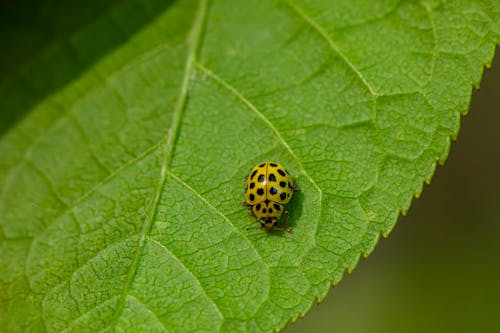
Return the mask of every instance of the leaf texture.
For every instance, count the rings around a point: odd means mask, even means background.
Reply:
[[[472,86],[479,86],[484,64],[489,64],[500,37],[500,7],[497,1],[227,1],[175,1],[142,28],[58,90],[39,101],[0,140],[1,235],[0,282],[0,325],[2,331],[67,332],[127,331],[134,332],[266,332],[281,329],[288,321],[306,313],[314,301],[321,300],[346,271],[353,270],[361,255],[368,256],[382,233],[385,237],[434,171],[436,162],[445,162],[451,141],[458,133],[460,114],[467,112]],[[257,224],[241,205],[243,178],[251,167],[265,159],[282,162],[295,177],[301,191],[290,206],[292,234],[272,233],[246,229]],[[96,21],[53,51],[84,59],[98,25]],[[145,2],[124,1],[104,14],[125,32],[129,18],[147,11]],[[34,92],[44,83],[20,73]],[[2,104],[4,108],[24,102],[15,96]],[[13,88],[8,81],[0,89],[2,97]]]

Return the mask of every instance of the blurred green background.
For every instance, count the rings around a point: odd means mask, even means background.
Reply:
[[[470,113],[463,120],[458,140],[452,145],[450,155],[444,167],[438,167],[430,186],[426,186],[420,199],[415,200],[407,216],[402,217],[387,240],[383,238],[367,260],[362,259],[352,275],[347,275],[319,306],[314,306],[305,319],[287,327],[283,332],[385,332],[500,332],[500,139],[499,135],[500,113],[500,55],[491,69],[485,72],[480,91],[474,91]],[[35,58],[39,66],[53,60],[50,49],[100,15],[109,6],[117,6],[121,1],[71,1],[37,0],[27,1],[5,0],[0,2],[0,86],[9,81],[13,91],[20,92],[19,85],[25,84],[27,80],[10,80],[21,70],[25,78],[38,73],[27,66]],[[89,52],[89,56],[57,77],[47,77],[45,86],[33,91],[33,87],[26,86],[27,97],[24,104],[12,112],[4,96],[0,96],[0,135],[22,117],[24,110],[77,75],[89,65],[140,28],[144,22],[135,22],[131,31],[123,31],[110,39],[101,40],[96,36],[97,47]],[[151,6],[151,18],[171,1],[155,1]],[[114,24],[103,20],[103,25]]]
[[[384,333],[399,332],[446,332],[489,333],[500,332],[500,111],[500,51],[497,47],[497,55],[491,70],[485,70],[480,90],[474,91],[469,114],[462,118],[461,127],[457,141],[452,144],[449,157],[444,166],[438,166],[430,185],[424,187],[421,197],[413,202],[407,216],[401,218],[387,239],[382,239],[367,260],[361,259],[357,268],[333,289],[320,305],[314,305],[306,317],[287,327],[284,332],[288,333],[309,332]]]

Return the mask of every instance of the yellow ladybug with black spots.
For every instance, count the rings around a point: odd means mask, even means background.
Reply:
[[[241,203],[248,207],[250,214],[254,215],[260,222],[260,228],[267,231],[272,230],[283,230],[291,233],[291,228],[286,225],[288,217],[288,211],[286,211],[284,205],[288,203],[293,197],[294,193],[298,191],[292,177],[282,164],[267,161],[254,167],[246,178],[245,193],[245,201]],[[280,226],[277,225],[282,215],[286,215]]]

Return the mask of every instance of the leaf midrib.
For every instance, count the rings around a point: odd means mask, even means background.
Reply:
[[[182,119],[185,109],[188,92],[189,83],[191,79],[195,63],[202,40],[202,35],[205,25],[208,9],[208,0],[199,0],[198,7],[191,31],[188,38],[188,49],[182,82],[180,87],[179,96],[176,102],[172,119],[172,124],[165,139],[161,142],[158,149],[164,153],[160,174],[156,188],[152,196],[148,209],[148,213],[144,221],[136,252],[128,272],[126,281],[112,319],[109,326],[113,329],[124,308],[126,298],[133,280],[143,252],[146,238],[150,233],[157,211],[162,191],[167,179],[167,173],[171,166],[172,159],[175,148],[175,143],[178,137]]]

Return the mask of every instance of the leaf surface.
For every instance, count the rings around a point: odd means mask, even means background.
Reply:
[[[500,37],[500,7],[496,1],[376,1],[262,1],[185,1],[178,1],[163,9],[155,18],[56,91],[33,105],[24,119],[13,126],[0,140],[0,213],[2,230],[0,268],[0,326],[5,331],[114,331],[201,332],[272,331],[303,314],[349,271],[353,270],[360,256],[370,254],[380,236],[389,234],[400,212],[408,210],[412,197],[421,193],[423,181],[430,181],[436,162],[445,162],[451,139],[457,135],[460,117],[468,108],[472,85],[478,86],[484,65],[489,63]],[[268,159],[283,163],[294,176],[301,190],[289,208],[293,234],[271,233],[246,229],[257,224],[241,205],[243,178],[252,166]],[[85,58],[97,32],[105,36],[113,30],[99,30],[100,21],[73,35],[67,42],[72,48],[54,48],[55,54]],[[148,11],[144,2],[124,1],[104,13],[125,32],[131,17]],[[3,102],[5,106],[24,103],[18,94]],[[0,95],[7,96],[13,87],[7,83],[0,87]],[[35,92],[44,80],[27,80]]]

